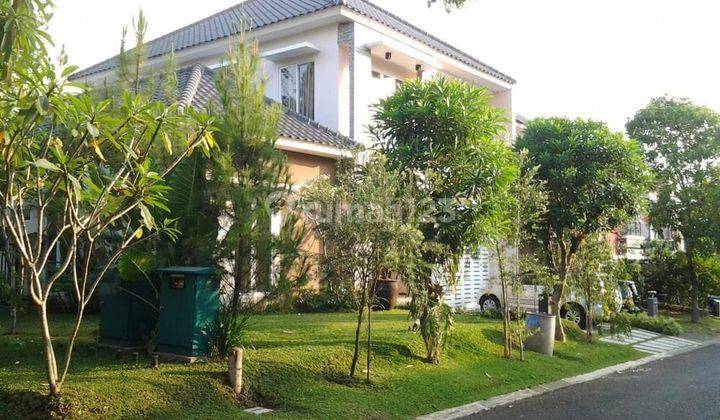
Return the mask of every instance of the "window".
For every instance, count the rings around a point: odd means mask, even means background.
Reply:
[[[314,120],[314,63],[311,62],[280,68],[280,79],[281,101],[284,107]]]
[[[621,234],[625,235],[642,236],[642,222],[637,220],[628,223],[621,232]]]

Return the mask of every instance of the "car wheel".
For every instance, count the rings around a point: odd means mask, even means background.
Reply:
[[[486,295],[481,297],[479,303],[481,311],[485,312],[486,311],[499,311],[501,306],[499,300],[495,296],[491,295]]]
[[[561,317],[576,324],[582,329],[586,329],[586,317],[584,309],[576,303],[570,303],[564,305],[561,311]]]

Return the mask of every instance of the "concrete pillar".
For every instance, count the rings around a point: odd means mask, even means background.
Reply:
[[[506,132],[503,138],[506,142],[510,143],[514,142],[516,135],[515,129],[516,127],[514,119],[515,115],[513,110],[512,89],[502,91],[494,92],[491,101],[491,105],[501,109],[505,112],[505,116],[508,122],[506,124]]]

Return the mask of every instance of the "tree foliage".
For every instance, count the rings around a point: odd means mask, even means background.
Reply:
[[[631,280],[635,280],[642,290],[647,291],[654,290],[664,304],[686,307],[691,307],[690,268],[687,259],[683,253],[676,250],[663,241],[656,241],[651,244],[646,251],[648,258],[642,265],[639,271]],[[704,298],[711,295],[715,296],[720,295],[720,256],[716,255],[698,256],[696,263],[699,302],[703,302]]]
[[[627,124],[628,133],[639,140],[644,147],[646,159],[652,165],[657,177],[656,191],[657,199],[653,201],[650,213],[651,222],[657,229],[668,228],[681,233],[685,246],[690,272],[692,317],[695,322],[699,321],[697,271],[697,261],[700,256],[720,252],[720,217],[717,210],[720,205],[720,114],[705,107],[695,105],[686,99],[660,97],[652,100],[648,106],[638,111]]]
[[[463,7],[469,0],[443,0],[443,3],[447,12],[449,12],[453,10],[454,9],[459,9]],[[427,3],[428,3],[428,7],[431,7],[435,2],[436,4],[437,0],[428,0]]]
[[[592,344],[593,336],[593,306],[602,304],[606,293],[613,298],[617,287],[616,264],[612,257],[610,245],[605,235],[601,232],[586,239],[586,243],[580,249],[570,268],[569,275],[569,283],[571,287],[585,302],[586,330],[587,341]]]
[[[505,342],[504,349],[504,357],[511,357],[513,340],[517,342],[521,352],[521,359],[524,355],[522,330],[524,330],[519,299],[522,293],[523,285],[523,278],[530,273],[536,271],[531,256],[520,256],[521,249],[527,249],[534,238],[533,233],[544,214],[546,209],[547,197],[543,182],[537,178],[538,167],[529,165],[526,151],[522,151],[516,155],[517,165],[521,171],[508,192],[509,196],[497,234],[492,239],[492,250],[497,261],[501,293],[501,307],[503,315],[503,330]],[[511,325],[509,291],[516,296],[515,308],[517,321],[515,325]]]
[[[232,262],[233,292],[231,306],[237,307],[241,293],[249,291],[253,284],[253,266],[255,266],[255,288],[265,291],[269,286],[270,279],[271,251],[267,245],[270,240],[270,218],[273,213],[279,211],[283,202],[289,194],[290,180],[284,152],[276,149],[277,129],[282,113],[280,106],[276,104],[268,104],[265,98],[266,82],[260,75],[260,58],[257,41],[249,41],[244,30],[238,39],[231,46],[227,56],[227,65],[220,70],[217,79],[217,85],[220,96],[220,107],[214,111],[217,116],[219,152],[214,160],[211,174],[215,188],[215,202],[229,204],[221,208],[222,229],[225,233],[219,246],[220,256]]]
[[[637,142],[624,138],[621,133],[612,132],[604,123],[579,119],[573,120],[562,118],[539,118],[529,122],[524,134],[517,142],[516,149],[528,149],[530,164],[539,166],[538,177],[546,183],[548,194],[547,210],[536,232],[548,265],[554,269],[559,277],[553,293],[551,305],[554,313],[559,314],[566,285],[568,270],[585,239],[596,232],[610,230],[641,214],[652,180],[650,168],[644,163],[642,152]],[[558,316],[556,335],[559,340],[564,340],[564,332]]]
[[[438,344],[447,328],[432,329],[442,324],[435,317],[449,312],[444,307],[443,284],[454,283],[458,260],[467,248],[473,249],[488,241],[502,220],[504,208],[508,200],[508,191],[517,174],[510,148],[499,138],[503,133],[503,111],[490,106],[490,97],[485,89],[439,75],[430,81],[408,80],[391,96],[379,102],[371,129],[381,150],[387,155],[389,166],[407,176],[407,186],[421,201],[428,203],[430,218],[421,225],[425,245],[424,258],[430,268],[424,275],[420,283],[413,286],[414,314],[418,318],[427,346],[429,360],[439,364],[440,348]],[[434,331],[433,340],[426,333]]]
[[[367,359],[366,368],[366,379],[370,381],[372,310],[375,305],[374,292],[377,280],[395,276],[408,282],[416,275],[422,243],[422,235],[419,229],[412,191],[404,188],[402,175],[398,171],[388,170],[384,157],[376,153],[366,164],[341,168],[334,183],[327,177],[319,178],[303,189],[302,198],[308,217],[324,242],[328,245],[326,255],[321,258],[321,267],[325,273],[341,273],[345,277],[353,280],[359,287],[358,317],[353,358],[349,375],[354,378],[360,353],[361,324],[366,320]]]
[[[176,235],[171,219],[161,211],[168,211],[166,178],[192,151],[200,149],[207,153],[214,145],[211,120],[207,115],[189,110],[181,110],[177,104],[166,105],[129,92],[122,94],[120,106],[114,107],[108,99],[100,101],[86,92],[69,94],[66,77],[76,69],[61,60],[55,64],[48,59],[40,40],[48,38],[44,32],[51,9],[48,2],[39,1],[0,2],[0,15],[5,22],[0,45],[11,45],[0,84],[0,136],[2,147],[2,165],[0,169],[0,200],[3,206],[3,225],[28,273],[30,299],[38,309],[48,383],[52,395],[59,392],[68,372],[74,344],[83,316],[83,311],[109,268],[126,249],[159,234]],[[58,363],[47,311],[48,300],[61,277],[69,277],[78,306],[74,328],[66,345],[63,364]],[[179,152],[165,162],[155,159],[165,135],[178,143]],[[53,264],[50,260],[59,246],[62,258]]]

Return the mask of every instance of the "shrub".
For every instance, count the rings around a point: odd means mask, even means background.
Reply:
[[[652,290],[656,291],[661,301],[668,305],[679,305],[683,307],[690,307],[690,287],[689,282],[690,274],[686,255],[681,252],[675,252],[666,245],[653,242],[648,251],[649,259],[642,266],[641,274],[635,278],[643,293]],[[699,257],[696,262],[697,267],[699,302],[701,307],[707,296],[720,294],[720,256],[713,255],[705,257]]]
[[[586,341],[586,332],[581,329],[576,323],[566,319],[560,319],[567,337],[573,340],[578,341]]]
[[[631,320],[629,314],[620,312],[616,312],[608,317],[608,322],[610,326],[609,332],[611,336],[615,336],[618,337],[622,335],[629,336],[631,332],[632,326]]]
[[[614,321],[619,327],[627,325],[667,335],[678,336],[682,331],[680,324],[673,318],[663,316],[651,317],[644,313],[640,313],[632,314],[623,312],[615,315],[611,320],[611,325]]]
[[[249,313],[239,313],[232,311],[229,307],[225,307],[220,311],[216,320],[211,326],[207,333],[210,339],[211,345],[211,355],[218,357],[225,357],[232,348],[242,346],[250,326],[250,319],[252,315]]]
[[[347,312],[354,311],[356,307],[356,296],[351,290],[343,288],[333,292],[328,289],[319,290],[305,289],[301,290],[297,295],[294,302],[294,308],[297,312],[312,313],[341,312]]]
[[[504,317],[503,316],[502,312],[496,309],[485,309],[487,310],[483,310],[479,313],[482,318],[500,320]]]

